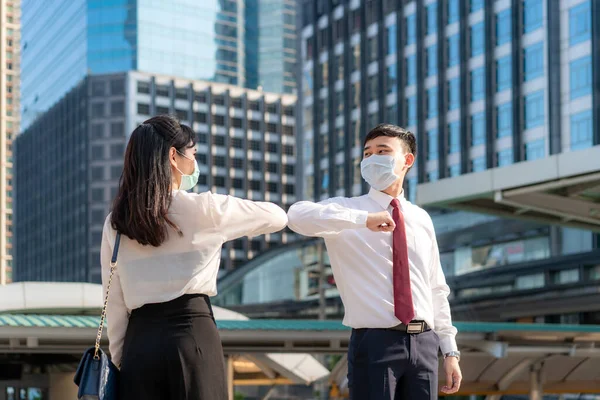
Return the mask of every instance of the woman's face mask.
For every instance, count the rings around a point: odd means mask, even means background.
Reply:
[[[181,174],[181,180],[179,190],[189,190],[193,188],[197,184],[199,177],[199,167],[197,161],[178,151],[179,154],[185,158],[195,163],[194,171],[191,175],[185,174],[178,168],[176,168]]]

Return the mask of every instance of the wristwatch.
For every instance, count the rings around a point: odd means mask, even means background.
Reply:
[[[451,357],[456,357],[458,362],[459,360],[460,362],[460,351],[450,351],[444,355],[444,358]]]

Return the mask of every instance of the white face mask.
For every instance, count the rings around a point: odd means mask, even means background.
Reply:
[[[386,155],[371,155],[371,156],[362,160],[361,165],[361,175],[371,187],[379,191],[383,191],[392,185],[400,177],[394,173],[395,163],[396,159],[392,156]]]

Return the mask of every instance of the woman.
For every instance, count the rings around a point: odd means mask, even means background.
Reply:
[[[246,236],[252,237],[281,230],[287,223],[286,213],[275,204],[244,200],[229,196],[208,193],[197,194],[185,192],[196,185],[199,173],[195,155],[195,135],[191,128],[168,116],[159,116],[147,120],[133,131],[126,150],[122,177],[113,208],[104,225],[101,255],[103,289],[105,294],[110,275],[110,262],[117,232],[122,234],[118,254],[118,263],[111,283],[107,311],[109,347],[113,363],[121,366],[120,393],[122,399],[200,400],[215,400],[228,399],[222,346],[214,320],[209,298],[217,293],[216,282],[223,242]]]

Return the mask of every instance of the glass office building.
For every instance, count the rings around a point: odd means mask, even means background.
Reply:
[[[531,165],[529,173],[543,172],[567,154],[571,164],[598,156],[600,138],[600,92],[592,89],[600,86],[600,53],[591,50],[600,46],[600,37],[593,27],[600,25],[600,3],[592,0],[470,0],[430,0],[394,1],[350,0],[308,1],[301,3],[299,109],[302,126],[302,145],[299,149],[303,176],[298,189],[305,198],[317,200],[334,196],[356,196],[369,190],[360,174],[363,138],[377,123],[386,122],[404,126],[416,134],[418,146],[417,163],[407,176],[405,192],[410,201],[417,202],[420,192],[439,193],[463,184],[468,176],[489,180],[499,175],[509,175],[514,167]],[[518,218],[532,213],[524,208],[515,211],[512,219],[470,212],[430,208],[442,255],[442,263],[456,290],[464,297],[469,297],[467,309],[474,310],[476,299],[490,300],[518,288],[537,291],[567,280],[580,283],[595,273],[587,270],[597,265],[597,250],[600,246],[598,223],[593,216],[586,229],[553,225]],[[572,190],[596,206],[600,196],[598,180]],[[554,274],[555,269],[575,269],[561,257],[581,257],[579,270]],[[485,212],[489,202],[470,202],[470,208]],[[565,216],[552,221],[568,225],[572,218]],[[504,275],[510,270],[518,276],[517,281]]]
[[[125,73],[88,76],[18,137],[16,146],[17,178],[16,197],[20,199],[15,208],[16,250],[15,281],[47,281],[100,282],[100,246],[104,222],[116,193],[123,166],[123,157],[129,134],[139,124],[154,115],[169,113],[196,130],[200,176],[195,191],[211,191],[249,199],[275,202],[286,209],[297,200],[295,194],[296,166],[295,149],[295,96],[266,93],[213,82],[189,80],[134,71]],[[222,252],[222,270],[231,270],[269,248],[292,240],[294,234],[284,231],[249,239],[245,238],[226,243]]]
[[[259,79],[258,55],[259,51],[260,0],[212,0],[195,1],[177,0],[167,2],[156,0],[60,0],[49,2],[25,0],[23,4],[22,77],[22,112],[24,128],[56,102],[88,74],[101,74],[133,70],[198,80],[207,80],[256,89]]]

